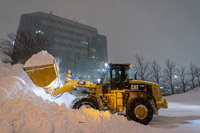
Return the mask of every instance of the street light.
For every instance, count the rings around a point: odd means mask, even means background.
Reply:
[[[109,66],[108,65],[108,63],[105,63],[105,67]]]

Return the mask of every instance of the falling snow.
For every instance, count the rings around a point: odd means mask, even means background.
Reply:
[[[158,133],[162,132],[166,133],[170,132],[174,133],[185,132],[185,133],[189,132],[200,133],[200,101],[199,103],[200,95],[200,88],[196,88],[193,90],[184,94],[175,95],[164,97],[167,99],[169,108],[159,110],[159,116],[155,116],[150,124],[146,126],[136,123],[133,121],[128,121],[124,116],[120,116],[116,114],[112,114],[107,111],[101,111],[90,109],[83,108],[80,110],[76,110],[70,109],[70,105],[76,97],[66,92],[60,98],[56,99],[52,99],[50,95],[45,93],[43,89],[34,85],[26,73],[23,69],[23,65],[19,64],[14,65],[6,64],[0,62],[0,124],[1,132],[42,132],[46,133],[53,132],[94,132],[98,133],[103,132],[107,133],[114,132],[118,133],[119,132],[135,133],[139,132],[143,133],[148,132]]]

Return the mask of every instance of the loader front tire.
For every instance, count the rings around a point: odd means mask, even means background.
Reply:
[[[76,100],[72,103],[72,109],[79,109],[83,107],[97,109],[98,111],[99,107],[98,103],[94,100],[90,98],[80,98]]]
[[[146,125],[152,120],[154,111],[153,112],[153,108],[151,104],[147,99],[141,98],[135,98],[137,99],[132,99],[129,103],[126,110],[126,116],[128,120],[133,120],[139,123]]]

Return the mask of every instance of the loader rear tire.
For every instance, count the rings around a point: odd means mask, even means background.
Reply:
[[[82,98],[75,100],[72,104],[72,109],[79,109],[84,106],[87,108],[90,108],[97,109],[98,111],[99,107],[98,103],[94,100],[90,98]]]
[[[137,99],[132,99],[129,103],[126,110],[126,116],[128,120],[133,120],[139,123],[146,125],[152,120],[154,111],[153,112],[153,108],[151,104],[147,99],[141,98],[135,98]]]

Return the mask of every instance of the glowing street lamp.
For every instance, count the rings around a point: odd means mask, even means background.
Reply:
[[[109,66],[108,65],[108,63],[105,63],[105,67]]]

